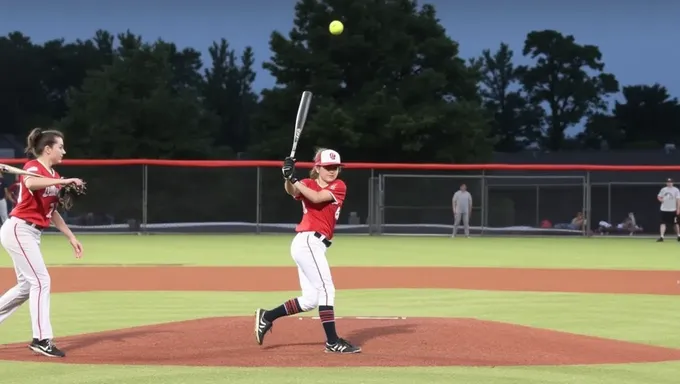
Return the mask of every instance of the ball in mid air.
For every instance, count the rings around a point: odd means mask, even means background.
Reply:
[[[337,20],[335,20],[330,23],[329,28],[330,33],[334,35],[338,35],[342,33],[344,29],[343,23]]]

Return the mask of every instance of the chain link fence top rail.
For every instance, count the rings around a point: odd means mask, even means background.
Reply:
[[[654,232],[658,222],[658,205],[656,195],[666,179],[680,170],[680,166],[641,166],[501,164],[418,164],[348,163],[339,175],[347,183],[348,191],[338,225],[338,233],[421,233],[450,234],[452,223],[451,198],[461,184],[466,184],[474,202],[469,224],[479,232],[498,229],[513,233],[539,229],[546,220],[554,226],[568,224],[577,212],[584,212],[591,228],[597,229],[602,220],[615,226],[634,212],[639,223]],[[88,192],[70,211],[63,214],[74,230],[109,232],[179,231],[198,232],[290,232],[301,218],[301,207],[284,192],[279,161],[199,161],[124,159],[120,160],[67,160],[55,167],[63,177],[80,177],[87,182]],[[313,164],[300,162],[299,177],[305,177]],[[2,163],[23,166],[25,159],[0,159]],[[13,183],[17,177],[5,174],[6,182]],[[566,231],[580,235],[584,231]]]

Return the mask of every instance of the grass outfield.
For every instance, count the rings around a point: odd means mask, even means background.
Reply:
[[[393,289],[389,290],[340,290],[337,299],[337,316],[378,315],[472,317],[670,347],[680,348],[680,296],[507,292],[443,290]],[[47,362],[39,363],[0,362],[0,375],[6,383],[18,384],[39,382],[48,384],[91,383],[162,383],[166,384],[228,382],[235,383],[325,383],[349,380],[358,383],[411,383],[415,382],[495,384],[516,383],[628,383],[635,384],[678,383],[679,363],[599,365],[594,366],[404,368],[353,368],[340,373],[338,369],[244,368],[195,368],[148,366],[60,365]],[[331,265],[374,266],[469,266],[680,270],[680,246],[677,242],[655,243],[651,239],[541,238],[524,239],[506,238],[441,238],[339,236],[328,254]],[[257,306],[273,306],[296,292],[89,292],[54,294],[52,298],[53,325],[58,336],[62,336],[165,322],[215,316],[250,315]],[[48,264],[150,264],[292,266],[288,251],[290,236],[117,236],[81,235],[86,252],[82,262],[73,259],[67,242],[60,236],[43,236],[43,247]],[[30,335],[29,308],[25,305],[0,327],[0,343],[25,342]],[[12,266],[6,255],[0,260],[5,267]],[[12,282],[3,282],[4,289]],[[660,248],[667,252],[652,252]]]
[[[680,270],[680,244],[673,240],[661,243],[648,238],[502,238],[477,237],[452,239],[444,237],[362,236],[338,235],[328,254],[331,265],[340,266],[447,266],[516,267],[663,270]],[[85,251],[84,260],[74,260],[69,244],[59,234],[43,236],[43,250],[48,265],[181,264],[197,266],[290,266],[292,262],[289,253],[291,235],[160,235],[138,236],[116,235],[80,235]],[[0,267],[11,267],[11,259],[0,257]]]

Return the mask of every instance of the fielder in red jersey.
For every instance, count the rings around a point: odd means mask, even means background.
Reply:
[[[58,196],[61,185],[52,185],[39,190],[33,191],[25,187],[24,183],[28,176],[20,176],[17,204],[10,213],[10,216],[35,224],[36,228],[44,229],[49,227],[52,216],[57,207],[59,200]],[[61,179],[60,175],[53,168],[50,172],[39,160],[30,160],[24,165],[23,169],[30,172],[38,174],[46,178],[57,179]]]
[[[284,160],[282,171],[285,180],[284,185],[286,192],[302,203],[303,218],[296,228],[297,234],[291,243],[291,255],[298,267],[299,277],[302,295],[290,300],[271,310],[257,309],[255,317],[255,335],[257,343],[261,345],[266,333],[278,318],[312,310],[318,307],[320,319],[326,335],[325,352],[345,354],[361,352],[361,348],[353,345],[336,334],[334,310],[335,288],[326,255],[326,251],[331,245],[335,227],[345,199],[347,189],[345,184],[338,176],[342,165],[340,156],[336,151],[328,149],[319,149],[314,158],[314,165],[308,179],[298,180],[294,176],[295,160],[289,157]]]
[[[50,316],[50,293],[51,279],[41,253],[40,242],[42,231],[52,224],[68,238],[77,258],[82,257],[82,246],[67,226],[57,209],[59,202],[59,190],[62,186],[70,184],[83,185],[83,180],[74,178],[62,179],[52,166],[60,163],[65,153],[62,133],[55,130],[42,130],[36,127],[28,137],[27,151],[34,155],[37,159],[28,161],[23,169],[42,176],[20,176],[17,204],[11,212],[10,217],[0,228],[0,241],[13,260],[17,277],[17,284],[0,297],[0,324],[28,300],[34,338],[28,347],[35,352],[50,357],[64,357],[65,353],[52,342],[53,334]]]

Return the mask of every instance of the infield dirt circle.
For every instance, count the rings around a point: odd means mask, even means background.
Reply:
[[[309,316],[284,318],[277,321],[262,347],[256,344],[253,336],[254,318],[249,316],[211,318],[152,325],[58,338],[58,343],[69,355],[64,359],[49,360],[60,363],[93,364],[216,366],[284,366],[301,367],[326,366],[498,366],[625,363],[680,360],[680,350],[554,331],[505,323],[465,318],[337,318],[339,333],[364,348],[362,354],[342,356],[323,353],[323,330],[318,320]],[[333,275],[340,290],[364,288],[450,288],[503,290],[678,294],[676,273],[648,271],[586,271],[466,268],[336,268]],[[58,267],[51,269],[54,292],[111,290],[180,290],[184,291],[253,290],[252,282],[257,280],[259,291],[297,290],[297,270],[290,268],[108,267],[77,268]],[[29,361],[44,361],[44,357],[33,355],[23,343],[0,346],[0,360]],[[13,269],[0,269],[0,279],[5,290],[15,278]]]

